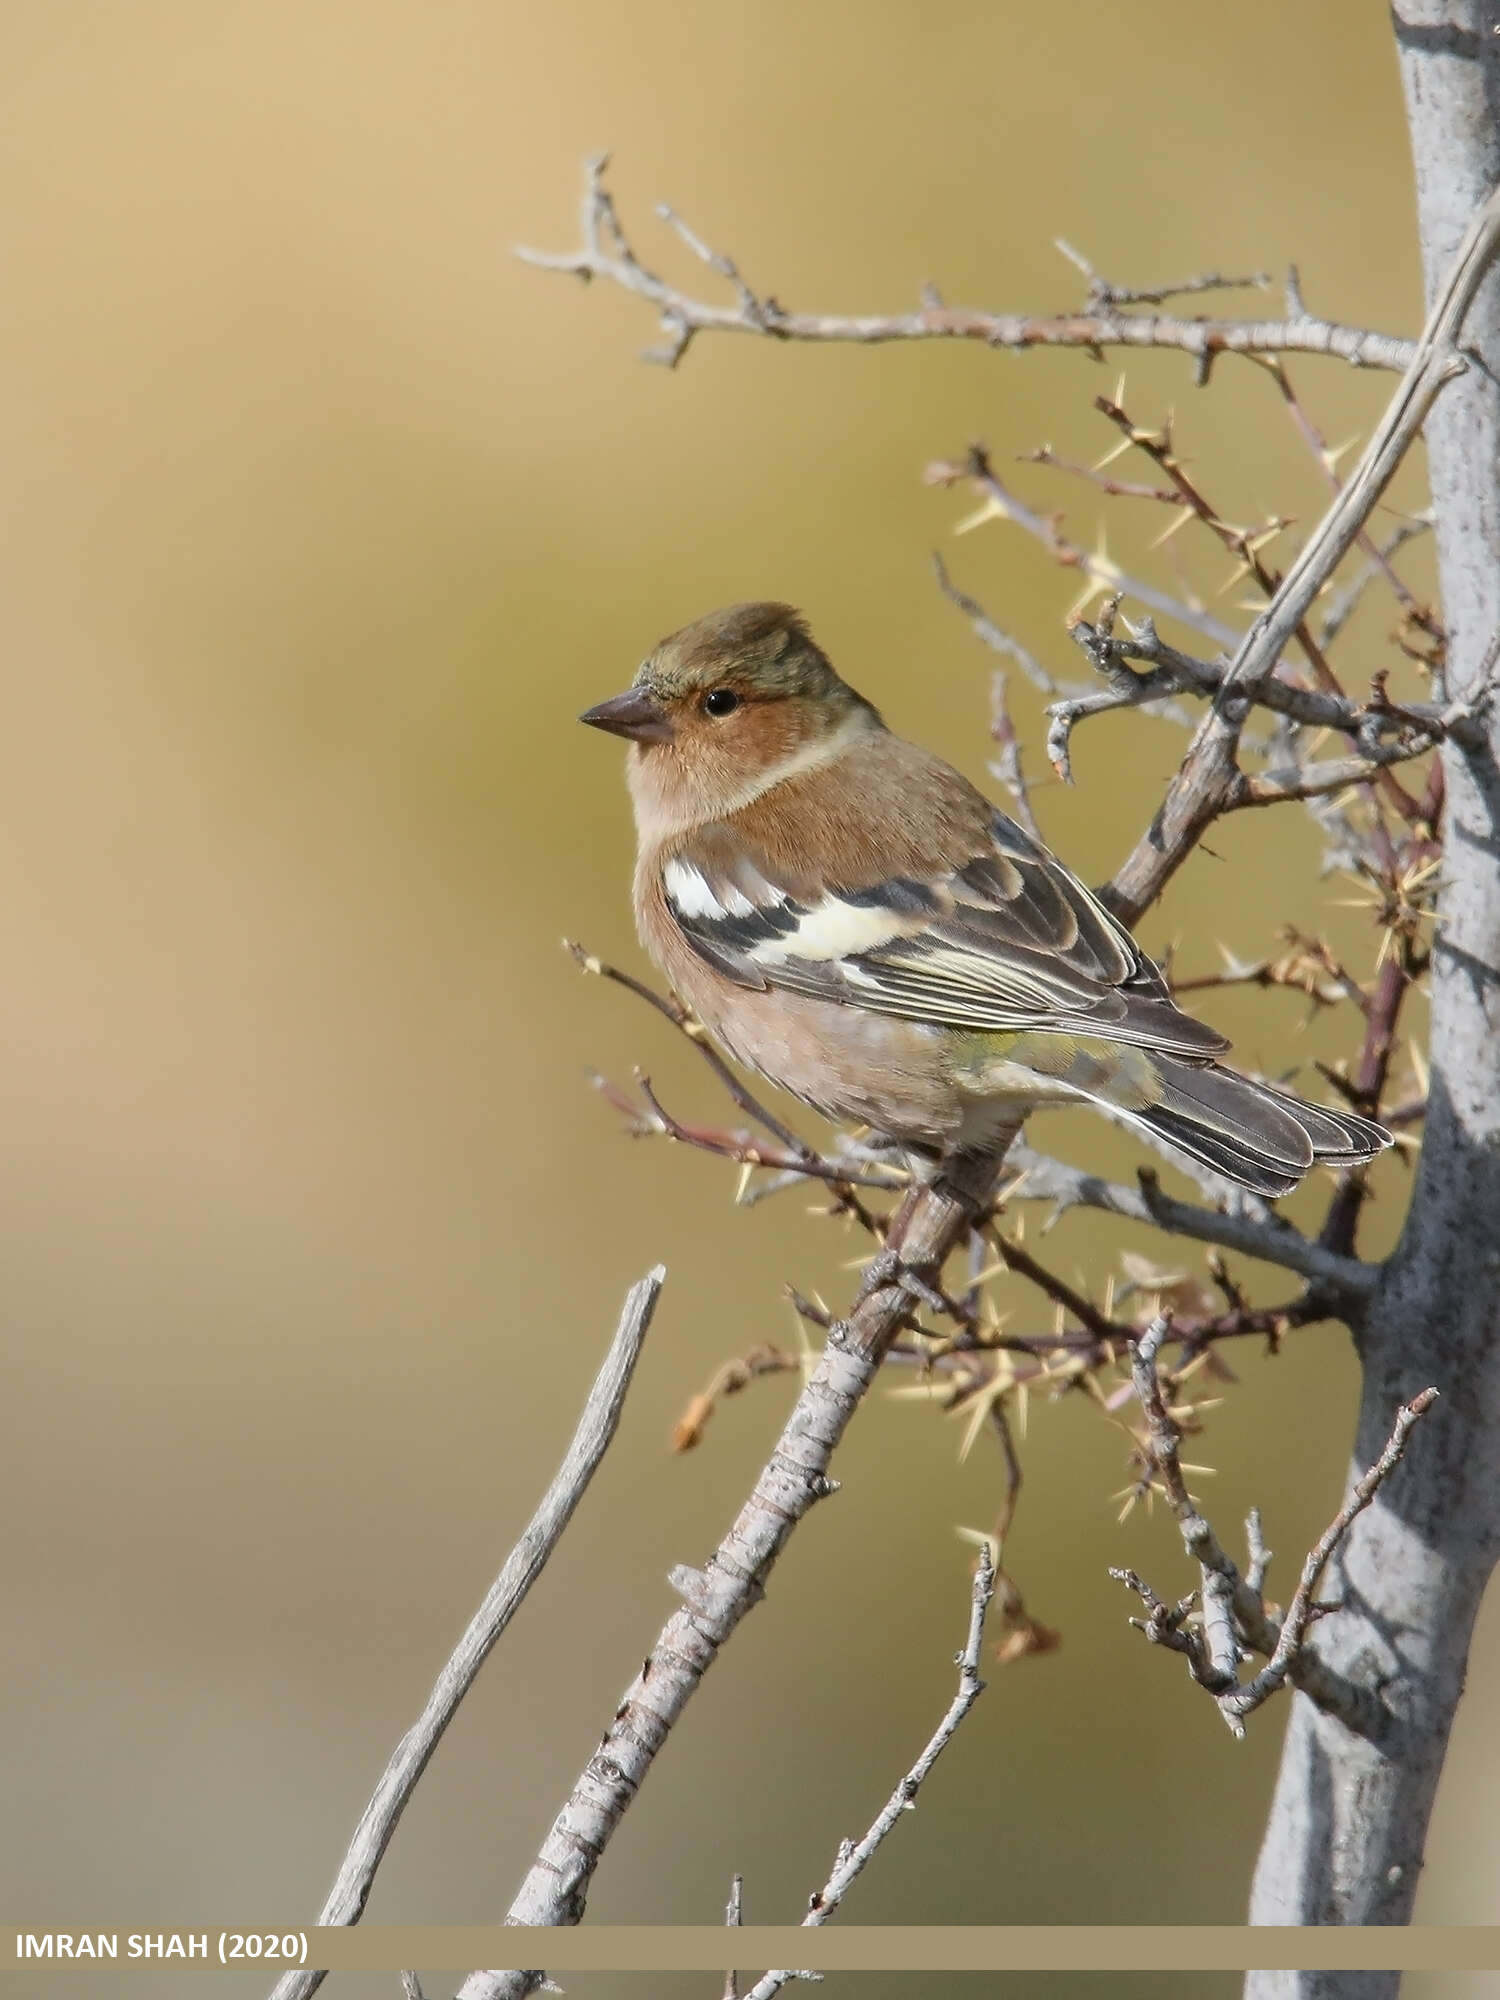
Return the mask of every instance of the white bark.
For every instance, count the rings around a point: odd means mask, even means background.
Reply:
[[[1434,1797],[1463,1680],[1474,1618],[1500,1544],[1500,718],[1490,712],[1481,748],[1446,745],[1447,827],[1443,921],[1434,949],[1431,1104],[1417,1184],[1403,1239],[1355,1330],[1365,1377],[1351,1479],[1378,1455],[1395,1408],[1430,1380],[1444,1395],[1401,1470],[1352,1529],[1332,1583],[1346,1609],[1317,1627],[1313,1644],[1330,1665],[1382,1694],[1390,1720],[1370,1739],[1355,1734],[1296,1695],[1252,1899],[1253,1924],[1400,1924],[1410,1920]],[[1500,178],[1500,0],[1404,0],[1393,13],[1416,166],[1421,247],[1428,293],[1434,290],[1473,212]],[[1443,604],[1450,635],[1449,686],[1459,696],[1473,683],[1500,622],[1500,282],[1492,273],[1468,318],[1464,342],[1477,361],[1446,393],[1426,426]],[[1383,2000],[1398,1988],[1397,1973],[1261,1972],[1246,1983],[1252,2000]]]

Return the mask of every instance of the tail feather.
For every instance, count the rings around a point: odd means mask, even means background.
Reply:
[[[1316,1162],[1348,1167],[1366,1161],[1392,1142],[1382,1126],[1350,1113],[1314,1105],[1216,1064],[1194,1065],[1159,1056],[1154,1059],[1164,1088],[1160,1102],[1126,1114],[1135,1122],[1197,1162],[1270,1199],[1289,1193]]]

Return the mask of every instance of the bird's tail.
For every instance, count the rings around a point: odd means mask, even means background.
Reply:
[[[1316,1162],[1345,1167],[1361,1164],[1392,1143],[1384,1127],[1351,1113],[1317,1106],[1216,1064],[1195,1065],[1158,1055],[1153,1057],[1164,1089],[1158,1103],[1126,1113],[1129,1118],[1190,1158],[1267,1198],[1288,1194]]]

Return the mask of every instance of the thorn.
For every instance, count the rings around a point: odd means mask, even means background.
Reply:
[[[1006,511],[992,495],[985,500],[982,506],[956,524],[952,531],[955,536],[969,533],[995,518],[1006,518]]]
[[[1162,532],[1148,546],[1153,551],[1164,546],[1186,526],[1188,522],[1196,518],[1196,509],[1185,504]]]

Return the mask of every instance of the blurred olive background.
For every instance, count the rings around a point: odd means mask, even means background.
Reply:
[[[629,996],[582,979],[558,946],[564,932],[638,968],[628,906],[631,838],[616,746],[575,727],[661,633],[725,600],[788,596],[891,719],[984,778],[991,660],[933,586],[931,548],[1060,674],[1079,677],[1061,622],[1078,584],[1006,528],[951,539],[970,502],[921,485],[921,467],[983,435],[1001,464],[1043,442],[1091,458],[1113,440],[1089,405],[1117,364],[943,346],[850,351],[704,339],[674,375],[638,362],[655,329],[640,302],[523,268],[511,244],[572,245],[581,156],[610,144],[623,211],[649,261],[712,289],[650,215],[664,197],[786,303],[902,309],[930,277],[956,302],[1064,307],[1083,283],[1052,246],[1063,235],[1121,281],[1299,264],[1314,308],[1399,331],[1421,318],[1408,163],[1393,51],[1378,9],[1272,0],[1255,18],[1168,0],[1109,17],[1084,4],[712,8],[416,0],[314,5],[13,0],[0,19],[0,406],[5,725],[0,731],[0,1234],[6,1340],[6,1907],[25,1927],[299,1922],[315,1913],[372,1783],[555,1465],[628,1283],[659,1258],[672,1275],[618,1442],[564,1545],[442,1746],[380,1874],[372,1920],[494,1920],[671,1603],[665,1572],[711,1549],[767,1451],[793,1390],[773,1379],[724,1407],[695,1455],[669,1453],[672,1419],[724,1358],[795,1332],[782,1281],[841,1298],[862,1245],[795,1195],[737,1211],[731,1167],[624,1136],[583,1075],[643,1065],[682,1115],[723,1115],[706,1072]],[[848,1908],[851,1922],[1238,1922],[1278,1749],[1279,1709],[1237,1747],[1172,1662],[1143,1646],[1106,1565],[1132,1562],[1172,1592],[1188,1578],[1161,1519],[1116,1520],[1125,1434],[1078,1397],[1032,1408],[1011,1569],[1063,1648],[1005,1670]],[[954,1528],[993,1520],[999,1465],[931,1410],[876,1397],[840,1455],[841,1497],[811,1518],[678,1731],[600,1871],[590,1914],[629,1923],[714,1921],[738,1869],[751,1922],[793,1920],[842,1834],[864,1825],[947,1701],[970,1559]],[[1271,1362],[1247,1345],[1201,1449],[1222,1530],[1260,1500],[1285,1580],[1339,1492],[1356,1383],[1343,1335],[1320,1329]],[[1219,828],[1149,926],[1188,972],[1271,948],[1278,923],[1329,924],[1359,966],[1375,942],[1300,814]],[[1228,362],[1204,396],[1182,361],[1130,363],[1128,400],[1144,421],[1176,404],[1181,442],[1226,513],[1316,515],[1325,489],[1266,377]],[[1500,1631],[1487,1616],[1434,1835],[1421,1915],[1470,1923],[1494,1914]],[[1137,715],[1080,734],[1075,789],[1037,788],[1046,834],[1085,875],[1105,876],[1152,808],[1182,739]],[[1346,1030],[1277,992],[1204,1007],[1273,1071],[1344,1049]],[[1201,1271],[1200,1254],[1073,1216],[1049,1241],[1059,1268],[1101,1284],[1123,1245]],[[1389,382],[1306,361],[1294,374],[1332,440],[1367,426]],[[1014,483],[1094,545],[1098,496],[1048,470],[1016,467]],[[1137,1156],[1100,1122],[1055,1120],[1044,1137],[1117,1173]],[[52,1976],[48,1991],[175,1992],[187,1982],[128,1969]],[[1373,1250],[1398,1227],[1407,1176],[1388,1162],[1368,1230]],[[1112,511],[1109,548],[1142,561],[1161,518]],[[1011,677],[1032,774],[1044,778],[1039,698]],[[1372,606],[1351,660],[1390,665],[1386,608]],[[1207,591],[1228,564],[1182,537],[1181,559]],[[1018,1287],[996,1293],[1017,1326],[1051,1323]]]

